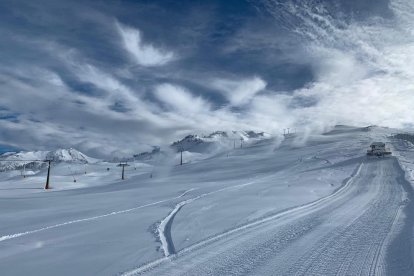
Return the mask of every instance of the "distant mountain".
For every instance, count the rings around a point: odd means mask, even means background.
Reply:
[[[182,139],[171,144],[171,148],[173,148],[176,152],[183,151],[195,151],[199,152],[201,149],[205,149],[211,144],[207,142],[205,138],[204,139],[200,137],[197,135],[188,135]],[[197,150],[194,149],[198,148],[197,149]]]
[[[90,158],[84,154],[76,150],[76,149],[71,148],[69,149],[60,149],[53,151],[48,152],[46,156],[46,160],[51,160],[55,162],[72,162],[85,163],[89,163],[91,159],[92,158]]]
[[[271,135],[264,133],[266,132],[259,132],[249,131],[245,131],[243,132],[246,137],[250,139],[263,138],[269,138],[270,136]]]
[[[202,153],[214,151],[214,150],[223,146],[228,147],[232,145],[236,141],[242,141],[246,142],[270,138],[269,134],[263,132],[245,131],[233,131],[229,132],[221,131],[217,131],[208,135],[200,136],[193,134],[189,135],[178,141],[172,143],[170,147],[174,149],[176,152],[183,151],[195,152]]]
[[[227,139],[228,135],[226,132],[222,131],[218,131],[214,132],[206,136],[203,136],[203,138],[219,138],[226,137]]]
[[[0,156],[0,160],[4,160],[0,164],[0,171],[20,170],[24,168],[30,170],[38,170],[46,167],[48,165],[43,160],[51,160],[54,162],[83,163],[86,164],[95,161],[94,159],[89,157],[82,153],[72,148],[68,149],[60,149],[52,151],[34,151],[22,152],[14,153],[16,152],[5,153]]]
[[[147,161],[151,160],[159,158],[158,157],[166,155],[165,153],[161,151],[160,147],[154,147],[152,151],[148,152],[144,152],[137,154],[133,156],[135,161]],[[133,161],[133,160],[129,160],[129,161]]]

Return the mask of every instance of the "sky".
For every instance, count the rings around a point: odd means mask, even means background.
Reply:
[[[362,126],[369,125],[408,128],[413,127],[414,107],[414,2],[407,0],[214,0],[69,1],[49,0],[30,1],[5,0],[0,2],[0,150],[45,150],[73,147],[95,157],[131,155],[159,145],[163,146],[190,133],[206,133],[218,130],[253,130],[279,134],[286,128],[297,128],[303,132],[320,132],[338,124]]]

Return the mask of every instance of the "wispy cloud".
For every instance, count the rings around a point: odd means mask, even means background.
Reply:
[[[135,28],[130,27],[117,22],[116,25],[120,35],[122,39],[123,46],[134,59],[137,64],[144,66],[160,66],[165,64],[173,60],[175,56],[173,52],[157,48],[149,43],[144,43],[142,38],[141,31]]]
[[[246,79],[233,80],[225,79],[216,79],[211,82],[211,86],[221,92],[227,98],[231,105],[236,106],[244,105],[248,103],[261,91],[266,88],[266,82],[257,76],[252,78]]]
[[[338,16],[329,9],[327,5],[310,0],[302,1],[299,5],[293,1],[281,3],[281,1],[267,1],[267,8],[277,19],[279,23],[286,24],[307,44],[303,49],[307,58],[312,65],[315,80],[305,87],[292,91],[292,98],[310,97],[315,100],[311,106],[298,109],[288,114],[296,121],[308,125],[331,125],[337,123],[360,125],[367,124],[375,124],[396,127],[410,126],[414,113],[410,107],[414,104],[414,97],[408,92],[414,89],[412,64],[406,61],[414,59],[414,36],[411,30],[413,17],[414,6],[408,1],[390,0],[390,9],[394,16],[387,18],[372,16],[366,19],[346,18]]]
[[[185,115],[191,115],[199,113],[204,113],[210,111],[210,104],[205,100],[203,98],[192,95],[189,91],[181,87],[175,85],[169,84],[161,84],[156,87],[154,93],[157,99],[163,103],[171,110],[181,113]]]

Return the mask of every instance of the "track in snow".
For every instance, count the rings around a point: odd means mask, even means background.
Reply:
[[[216,190],[201,194],[192,198],[179,202],[174,208],[159,224],[157,228],[157,233],[160,240],[165,257],[176,254],[176,252],[172,237],[171,231],[171,227],[174,219],[177,214],[181,209],[181,208],[190,203],[196,200],[219,193],[227,191],[240,189],[252,185],[256,184],[258,180],[263,180],[272,177],[272,175],[268,176],[265,176],[246,183],[230,186]],[[191,189],[184,194],[186,194],[196,189]]]
[[[51,225],[36,229],[17,233],[0,236],[0,242],[25,236],[41,232],[74,224],[79,223],[91,221],[125,213],[131,212],[137,210],[148,207],[175,200],[183,197],[195,189],[191,189],[184,192],[178,196],[158,201],[142,205],[127,209],[115,211],[108,213],[100,215],[89,217],[68,221],[53,225]]]
[[[404,223],[402,213],[409,211],[405,206],[407,196],[411,197],[410,185],[404,180],[404,175],[395,158],[369,160],[359,167],[358,172],[342,188],[332,195],[312,203],[261,219],[223,233],[184,249],[167,258],[160,259],[124,274],[131,275],[147,272],[156,275],[239,275],[243,274],[262,275],[379,275],[383,274],[404,275],[414,275],[410,244],[402,245],[397,255],[387,250],[400,231],[395,225]],[[400,262],[397,266],[391,262]]]

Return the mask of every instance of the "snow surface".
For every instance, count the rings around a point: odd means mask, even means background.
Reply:
[[[200,138],[204,141],[216,139],[216,143],[231,145],[213,150],[184,151],[185,165],[179,166],[179,154],[164,155],[160,158],[131,163],[126,172],[127,180],[120,180],[121,170],[116,164],[95,160],[87,163],[66,161],[71,155],[56,153],[64,161],[55,163],[52,169],[51,190],[43,191],[46,169],[42,168],[24,179],[18,171],[0,172],[0,271],[2,275],[134,275],[142,273],[152,275],[414,275],[412,248],[413,231],[412,192],[411,183],[414,179],[414,146],[408,141],[389,137],[398,130],[375,127],[364,128],[339,126],[324,135],[313,135],[304,140],[300,133],[281,142],[279,138],[264,136],[252,138],[241,148],[232,149],[232,139],[221,134]],[[392,148],[394,156],[385,158],[365,157],[366,150],[372,141],[386,141]]]

